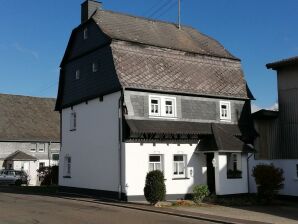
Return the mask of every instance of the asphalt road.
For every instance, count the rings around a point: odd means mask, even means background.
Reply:
[[[138,224],[155,224],[159,223],[166,224],[190,224],[194,223],[198,224],[210,224],[212,223],[192,219],[173,216],[142,211],[112,206],[93,203],[46,196],[27,195],[4,193],[0,193],[0,224],[37,224],[41,223],[46,224],[77,224],[81,223],[86,224],[112,224],[116,223],[127,224],[137,223]]]

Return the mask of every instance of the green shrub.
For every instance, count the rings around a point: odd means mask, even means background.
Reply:
[[[193,192],[193,201],[197,204],[198,204],[202,203],[203,199],[210,194],[209,189],[208,191],[208,186],[206,185],[196,185],[195,187],[194,185]]]
[[[271,202],[280,189],[282,189],[284,185],[283,183],[284,179],[283,174],[283,170],[279,168],[276,168],[273,164],[269,165],[263,164],[262,164],[255,166],[253,169],[252,175],[255,179],[255,180],[257,187],[258,195],[261,199],[265,199],[267,202]]]
[[[155,204],[159,201],[163,201],[165,199],[166,191],[166,187],[164,181],[164,176],[162,172],[158,170],[157,170],[147,173],[145,185],[144,190],[144,195],[147,201],[151,203],[149,204]]]

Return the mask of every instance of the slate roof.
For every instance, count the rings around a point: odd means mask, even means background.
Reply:
[[[285,59],[271,63],[266,64],[266,66],[268,69],[272,68],[270,69],[276,70],[280,68],[285,66],[298,65],[298,56],[294,56],[296,57],[293,57]]]
[[[255,119],[274,119],[278,117],[278,113],[280,112],[276,111],[263,109],[258,111],[257,111],[252,114],[252,118]]]
[[[9,161],[36,161],[37,159],[37,158],[27,154],[23,152],[18,150],[19,151],[16,151],[5,158],[4,160]]]
[[[59,113],[54,111],[55,99],[49,98],[41,98],[25,96],[2,94],[0,94],[0,141],[47,141],[60,142],[60,120]]]
[[[133,42],[149,45],[195,53],[239,60],[230,53],[218,42],[212,38],[199,32],[191,27],[185,26],[181,26],[181,30],[177,28],[177,24],[154,20],[146,18],[128,15],[105,10],[97,10],[92,17],[99,26],[103,32],[113,39],[115,39]]]

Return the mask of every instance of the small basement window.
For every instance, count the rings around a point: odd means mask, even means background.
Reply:
[[[242,178],[242,172],[241,157],[241,153],[228,153],[227,156],[227,178],[230,179],[237,179]]]
[[[223,120],[231,120],[231,115],[230,102],[226,101],[220,101],[220,119]]]
[[[76,120],[77,116],[76,118],[76,112],[75,111],[71,111],[70,116],[70,131],[75,131],[76,129]]]
[[[80,69],[76,70],[75,75],[75,79],[78,80],[80,79],[80,70],[78,70]]]
[[[163,170],[162,166],[163,168],[162,159],[162,155],[149,155],[149,171],[159,170],[161,171]]]
[[[83,32],[83,36],[84,40],[88,39],[88,30],[86,27]]]
[[[173,174],[174,178],[185,178],[186,176],[186,155],[174,155],[173,162]]]

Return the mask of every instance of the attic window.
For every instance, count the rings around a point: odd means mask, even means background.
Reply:
[[[78,80],[80,79],[80,70],[78,68],[75,73],[75,79]]]
[[[92,64],[92,70],[94,73],[98,71],[99,65],[99,63],[95,62],[93,63]]]
[[[88,30],[86,27],[83,32],[83,36],[84,40],[88,39]]]
[[[220,101],[220,119],[223,120],[231,120],[231,113],[230,102],[226,101]]]
[[[152,115],[156,116],[160,116],[160,98],[154,97],[150,97],[149,114]]]

